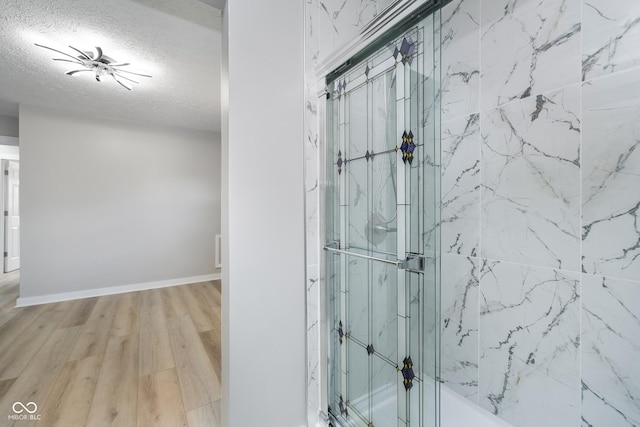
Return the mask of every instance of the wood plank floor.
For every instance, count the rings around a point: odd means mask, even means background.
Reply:
[[[0,426],[55,426],[220,427],[220,382],[220,281],[207,282],[167,288],[21,308],[14,308],[18,294],[19,272],[0,275]],[[23,419],[12,419],[14,402],[36,402],[38,410],[32,416],[22,411]]]

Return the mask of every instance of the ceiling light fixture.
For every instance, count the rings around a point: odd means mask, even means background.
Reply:
[[[54,51],[72,59],[56,58],[51,58],[55,61],[70,62],[85,68],[74,69],[66,72],[67,75],[72,75],[83,72],[91,72],[95,74],[95,78],[99,83],[102,77],[106,75],[110,76],[119,84],[130,91],[132,87],[122,80],[136,84],[140,83],[122,74],[122,73],[151,78],[152,76],[124,70],[120,67],[131,65],[128,63],[116,63],[116,61],[105,55],[100,47],[96,47],[91,51],[83,51],[72,46],[68,47],[77,53],[77,56],[71,55],[53,48],[34,43],[36,46]]]

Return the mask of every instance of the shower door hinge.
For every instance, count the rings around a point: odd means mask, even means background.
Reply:
[[[8,257],[8,252],[4,252],[4,256],[5,258]]]

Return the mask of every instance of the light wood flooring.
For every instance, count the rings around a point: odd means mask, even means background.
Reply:
[[[220,423],[220,302],[220,281],[208,282],[167,288],[21,308],[15,308],[19,277],[18,272],[0,275],[0,426],[87,426],[91,427],[118,426],[218,427]],[[14,402],[35,402],[40,420],[11,420]]]

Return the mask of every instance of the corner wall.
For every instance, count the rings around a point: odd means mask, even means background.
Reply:
[[[220,232],[220,152],[219,135],[173,128],[158,128],[72,115],[21,104],[20,109],[21,210],[21,284],[19,304],[25,305],[61,299],[65,299],[208,279],[214,274],[214,235]]]
[[[303,133],[303,35],[304,3],[297,1],[232,0],[227,2],[222,23],[226,28],[223,45],[227,57],[223,61],[223,101],[228,95],[227,104],[223,106],[223,165],[226,181],[224,211],[223,290],[222,348],[223,354],[223,425],[231,427],[265,426],[300,427],[305,426],[305,323],[303,159],[302,143]]]

